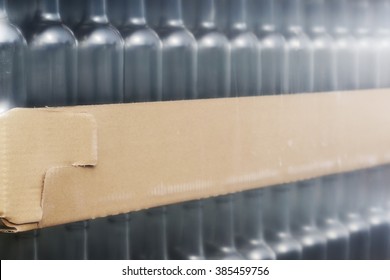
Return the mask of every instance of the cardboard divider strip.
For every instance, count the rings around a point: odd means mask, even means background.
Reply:
[[[0,118],[0,124],[7,129],[0,134],[1,152],[0,173],[1,183],[1,217],[17,231],[112,215],[189,200],[197,199],[310,178],[335,173],[376,166],[390,162],[390,90],[369,90],[362,91],[202,100],[74,107],[50,109],[23,109],[12,111]]]

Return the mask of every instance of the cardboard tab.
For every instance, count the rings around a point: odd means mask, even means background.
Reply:
[[[97,164],[97,126],[92,114],[56,111],[45,109],[14,109],[0,116],[0,216],[6,220],[4,224],[12,227],[12,224],[26,224],[37,223],[42,220],[42,199],[43,189],[46,172],[55,167],[71,167],[76,170],[78,166],[92,166]]]

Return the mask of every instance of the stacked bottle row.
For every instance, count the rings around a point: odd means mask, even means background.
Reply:
[[[71,1],[75,5],[83,4],[82,9],[68,13],[69,5],[60,10],[60,0],[12,1],[12,5],[36,5],[35,17],[29,12],[22,17],[14,16],[20,24],[20,30],[9,22],[4,0],[0,0],[0,108],[4,111],[15,106],[46,106],[111,103],[279,94],[389,87],[390,78],[387,74],[390,60],[390,23],[386,20],[390,10],[390,0],[275,0],[185,1],[186,5],[197,7],[196,12],[184,10],[191,23],[190,29],[186,27],[180,0],[148,1],[146,6],[144,0],[109,1],[110,5],[103,0]],[[389,250],[389,212],[382,202],[388,183],[380,183],[380,178],[389,173],[380,169],[373,169],[279,186],[251,192],[150,210],[143,212],[78,223],[12,236],[2,237],[1,241],[10,247],[2,253],[18,252],[16,257],[27,258],[209,258],[267,258],[290,259],[386,258]],[[62,23],[61,14],[65,15],[72,31]],[[265,212],[264,235],[261,226],[261,212]],[[106,7],[115,20],[109,24]],[[368,187],[378,188],[377,192],[363,190]],[[118,15],[125,10],[125,19]],[[148,26],[147,13],[152,24]]]
[[[124,1],[126,20],[117,29],[108,20],[105,0],[89,0],[83,3],[85,7],[83,20],[71,30],[61,22],[59,0],[39,0],[34,19],[23,23],[23,33],[8,21],[4,0],[0,1],[2,37],[1,48],[2,64],[0,69],[1,85],[1,103],[4,110],[20,105],[28,107],[168,100],[327,91],[346,89],[389,87],[390,79],[387,74],[390,57],[390,25],[388,21],[389,1],[345,0],[340,1],[328,0],[260,0],[254,2],[257,16],[254,30],[248,22],[246,0],[229,1],[222,18],[226,18],[226,26],[223,32],[218,30],[216,20],[218,11],[214,0],[196,1],[196,23],[191,31],[183,23],[181,0],[162,0],[159,11],[160,25],[153,30],[147,24],[144,0]]]
[[[285,185],[281,185],[247,191],[240,193],[184,203],[105,218],[44,229],[38,231],[1,236],[1,259],[191,259],[248,259],[253,260],[276,259],[390,259],[390,166],[384,166],[363,171],[358,171]]]

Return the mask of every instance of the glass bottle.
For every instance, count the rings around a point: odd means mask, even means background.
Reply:
[[[329,175],[321,178],[321,192],[319,208],[320,208],[318,219],[318,228],[327,236],[327,259],[335,260],[338,259],[347,259],[349,250],[349,234],[347,229],[340,221],[339,216],[340,210],[341,192],[342,184],[341,177],[337,175]]]
[[[260,94],[260,86],[261,82],[258,78],[258,58],[259,58],[257,45],[258,43],[256,36],[249,30],[247,22],[247,0],[228,0],[228,24],[226,33],[230,41],[231,55],[231,74],[230,76],[231,84],[230,88],[231,92],[229,96],[233,97],[240,96],[254,96]]]
[[[72,32],[69,28],[62,24],[59,12],[59,0],[39,0],[38,7],[34,21],[29,27],[27,39],[29,47],[28,58],[29,65],[27,72],[28,81],[27,94],[27,102],[29,107],[59,106],[75,104],[77,85],[77,42]]]
[[[101,218],[89,221],[88,236],[88,259],[103,260],[123,260],[131,258],[130,253],[130,226],[131,222],[130,218],[130,214],[121,214],[119,215],[111,216],[107,218]]]
[[[303,6],[301,0],[282,0],[282,12],[279,19],[282,20],[282,28],[284,37],[286,41],[285,48],[285,55],[283,91],[285,93],[297,93],[312,92],[313,88],[313,80],[312,57],[311,44],[309,39],[303,31]]]
[[[79,24],[75,30],[75,34],[78,40],[78,71],[79,75],[78,82],[78,95],[77,104],[81,105],[94,104],[103,104],[118,103],[123,101],[123,41],[118,30],[109,23],[106,12],[106,0],[88,0],[86,3],[86,11],[83,21]]]
[[[380,166],[366,170],[365,171],[366,180],[360,183],[364,184],[366,198],[365,205],[366,216],[370,225],[370,259],[375,260],[385,259],[389,258],[388,253],[388,249],[390,245],[390,224],[388,220],[388,216],[384,208],[385,202],[385,190],[384,179],[382,176]]]
[[[276,17],[280,12],[279,0],[262,0],[255,2],[257,3],[255,20],[256,24],[255,31],[258,38],[258,46],[260,54],[259,60],[258,79],[261,81],[260,90],[261,95],[273,95],[282,93],[283,74],[284,52],[285,42],[283,36],[278,31],[279,26],[277,26]]]
[[[186,202],[181,205],[181,231],[177,245],[178,246],[174,249],[173,256],[174,259],[199,260],[205,259],[204,251],[203,236],[203,212],[202,201],[199,200],[197,201]]]
[[[127,18],[125,24],[119,28],[125,42],[125,63],[124,67],[125,77],[124,96],[125,102],[144,102],[161,100],[162,80],[161,58],[162,52],[162,44],[158,36],[147,24],[145,16],[145,4],[143,0],[126,1]]]
[[[175,100],[192,99],[196,97],[196,93],[197,69],[196,65],[197,57],[197,47],[195,38],[184,25],[182,17],[182,4],[181,0],[162,0],[160,23],[158,33],[162,42],[162,100]]]
[[[236,260],[243,259],[243,256],[237,251],[235,241],[234,216],[234,212],[233,195],[225,195],[214,198],[215,208],[214,207],[215,212],[213,226],[214,227],[212,240],[206,246],[206,255],[207,259],[226,260]]]
[[[362,188],[363,186],[362,182],[364,178],[362,176],[363,172],[359,171],[354,172],[350,172],[343,174],[342,181],[343,179],[344,190],[345,196],[341,210],[342,215],[341,216],[343,223],[347,228],[349,232],[349,244],[350,242],[348,259],[356,260],[361,259],[369,259],[370,234],[369,225],[362,215],[361,209],[364,204],[364,197]]]
[[[293,236],[302,244],[302,259],[310,260],[311,259],[326,259],[326,236],[318,229],[316,221],[319,199],[318,195],[319,187],[319,179],[312,179],[310,180],[301,181],[296,184],[295,193],[296,197],[294,205],[292,226],[293,230]]]
[[[0,78],[0,113],[4,112],[14,107],[22,107],[26,105],[26,91],[25,68],[25,62],[26,42],[22,34],[18,28],[9,21],[6,6],[6,0],[0,0]]]
[[[327,27],[325,23],[325,18],[326,14],[325,7],[325,0],[305,0],[306,27],[307,33],[311,41],[313,60],[313,92],[326,92],[334,90],[335,86],[334,81],[332,60],[333,56],[332,49],[333,41],[327,31]]]
[[[243,219],[243,230],[237,239],[237,247],[239,251],[244,257],[245,259],[256,260],[269,260],[276,259],[276,255],[266,243],[264,239],[264,229],[263,225],[264,207],[264,203],[263,199],[264,195],[264,190],[260,189],[254,190],[243,192],[243,202],[245,206],[243,209],[243,215],[239,218]]]
[[[374,39],[376,42],[376,61],[375,61],[377,69],[376,83],[375,88],[390,88],[390,78],[388,74],[390,71],[390,20],[388,15],[390,14],[390,0],[378,0],[372,2],[373,7],[374,23]]]
[[[145,224],[146,236],[144,252],[144,258],[147,260],[168,260],[167,235],[166,207],[159,207],[157,208],[150,209],[145,212],[146,217]]]
[[[351,34],[351,25],[349,4],[349,0],[327,0],[327,19],[329,33],[331,34],[333,41],[333,55],[334,59],[333,63],[334,67],[333,71],[335,86],[335,90],[352,90],[357,89],[358,84],[357,63],[356,40]]]
[[[275,253],[277,259],[290,260],[302,258],[302,247],[298,241],[292,236],[291,231],[292,192],[294,185],[292,184],[282,184],[284,185],[273,186],[267,189],[266,198],[266,225],[265,236],[267,242]]]
[[[358,89],[370,89],[375,88],[378,75],[376,71],[375,58],[376,58],[375,54],[376,48],[374,47],[376,43],[373,36],[372,27],[372,6],[368,0],[350,0],[351,6],[350,10],[354,15],[352,18],[353,34],[356,39],[357,61],[357,81]]]
[[[227,97],[230,91],[230,51],[229,42],[224,34],[217,30],[215,18],[216,18],[216,7],[215,0],[201,0],[197,2],[197,17],[196,26],[193,32],[197,41],[198,48],[197,73],[197,98],[203,99],[208,98]]]

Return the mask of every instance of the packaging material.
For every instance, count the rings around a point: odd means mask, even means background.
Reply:
[[[362,91],[233,98],[186,101],[33,109],[14,109],[0,116],[0,215],[5,226],[4,231],[22,231],[76,221],[112,215],[174,203],[300,180],[335,173],[376,166],[390,162],[390,116],[387,111],[390,100],[390,90],[367,90]]]

